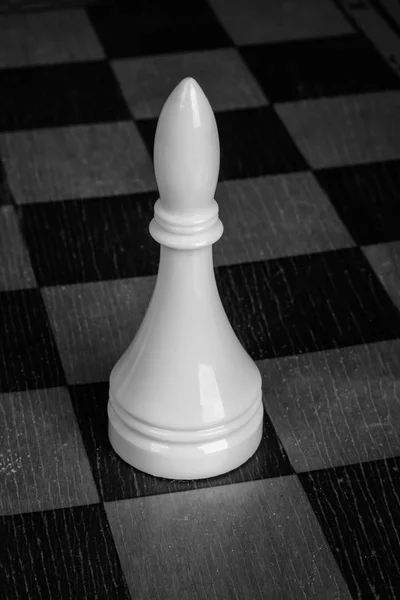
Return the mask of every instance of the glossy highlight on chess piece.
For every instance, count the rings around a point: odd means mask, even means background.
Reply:
[[[156,203],[149,233],[161,246],[159,269],[155,289],[144,319],[134,339],[111,372],[108,409],[110,442],[119,456],[137,469],[156,476],[175,479],[192,479],[212,477],[230,471],[247,461],[257,449],[262,435],[263,410],[260,372],[237,338],[229,322],[220,299],[213,269],[212,246],[222,235],[223,227],[218,215],[218,206],[214,198],[219,172],[219,139],[214,115],[207,99],[197,82],[187,77],[171,93],[160,114],[155,137],[154,158],[155,171],[160,197]]]

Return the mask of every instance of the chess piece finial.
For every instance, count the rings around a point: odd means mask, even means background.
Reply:
[[[240,344],[226,316],[217,290],[212,261],[212,244],[221,237],[223,230],[214,196],[219,170],[219,141],[214,115],[206,97],[195,80],[187,78],[178,85],[167,100],[160,115],[155,138],[154,163],[160,198],[155,205],[154,218],[150,225],[151,236],[161,244],[160,262],[156,285],[146,315],[132,343],[114,367],[110,377],[110,394],[108,408],[110,441],[115,450],[126,462],[143,471],[158,476],[177,479],[192,479],[210,477],[224,473],[241,465],[255,452],[261,439],[263,414],[261,394],[261,377],[257,367]]]
[[[203,91],[194,79],[186,77],[173,91],[167,100],[160,114],[155,137],[154,152],[154,166],[160,197],[155,206],[155,218],[150,227],[151,234],[160,244],[185,249],[193,248],[213,243],[221,237],[223,230],[222,224],[218,218],[218,206],[214,199],[218,177],[220,157],[218,131],[213,111]]]
[[[191,78],[186,78],[175,88],[167,100],[161,112],[156,131],[154,150],[154,161],[155,173],[162,204],[166,210],[184,212],[206,208],[213,204],[219,169],[219,141],[217,127],[212,109],[206,97],[197,82]]]

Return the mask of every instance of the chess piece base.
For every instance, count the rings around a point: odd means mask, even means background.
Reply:
[[[217,476],[237,468],[248,460],[256,451],[260,443],[262,435],[263,410],[261,390],[256,400],[243,415],[231,422],[219,427],[200,431],[162,430],[134,419],[130,420],[129,425],[121,419],[114,407],[115,405],[111,397],[108,404],[109,436],[112,447],[123,460],[132,466],[151,475],[171,479],[199,479]]]

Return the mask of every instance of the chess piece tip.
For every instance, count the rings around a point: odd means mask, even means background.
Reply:
[[[194,88],[195,89],[199,89],[201,90],[200,86],[196,80],[193,77],[189,76],[181,80],[181,82],[177,85],[175,89],[190,86]]]
[[[160,195],[160,201],[166,210],[186,213],[207,208],[213,201],[219,173],[219,141],[217,127],[213,111],[207,98],[197,81],[191,77],[186,77],[174,89],[165,103],[160,115],[155,136],[154,155],[155,173]]]

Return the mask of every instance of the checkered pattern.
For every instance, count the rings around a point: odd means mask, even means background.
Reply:
[[[116,3],[80,9],[0,17],[0,487],[0,585],[3,599],[158,599],[249,598],[397,600],[400,596],[400,218],[398,192],[400,185],[400,80],[371,43],[331,0],[297,2],[222,1]],[[241,468],[211,481],[171,481],[153,478],[128,466],[113,453],[107,437],[108,376],[113,365],[136,333],[154,288],[160,250],[147,231],[157,193],[151,158],[156,122],[162,106],[173,87],[188,74],[198,80],[215,110],[221,144],[221,171],[216,197],[226,232],[214,249],[217,282],[226,312],[238,336],[262,371],[265,411],[264,436],[258,452]]]

